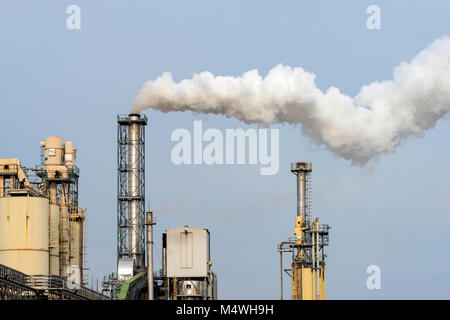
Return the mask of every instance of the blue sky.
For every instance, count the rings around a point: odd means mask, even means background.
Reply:
[[[237,75],[255,68],[264,74],[278,63],[301,67],[317,75],[316,83],[322,90],[334,85],[353,97],[365,83],[392,78],[392,69],[403,61],[408,61],[435,39],[449,33],[449,1],[119,1],[5,1],[0,2],[0,157],[18,157],[28,167],[39,164],[39,142],[49,135],[58,135],[78,146],[78,165],[81,171],[80,204],[88,207],[88,273],[95,279],[114,271],[116,262],[116,115],[129,113],[134,98],[144,82],[169,70],[178,81],[205,70],[222,75]],[[160,233],[169,228],[187,224],[210,229],[212,259],[219,278],[219,297],[241,299],[279,299],[279,262],[275,244],[292,236],[295,216],[295,178],[288,169],[291,161],[311,161],[313,165],[313,215],[332,226],[328,251],[327,290],[329,299],[355,299],[450,298],[450,258],[447,247],[450,240],[450,177],[449,118],[443,119],[422,138],[404,142],[395,153],[383,156],[369,167],[360,168],[334,156],[324,148],[311,145],[296,126],[273,125],[280,130],[280,172],[273,176],[259,176],[259,166],[174,166],[170,160],[171,132],[178,128],[192,129],[194,120],[202,119],[204,128],[255,128],[226,117],[144,111],[150,121],[147,130],[147,197],[156,214],[156,266],[160,265]],[[381,7],[381,30],[371,31],[366,28],[366,9],[372,3]],[[66,8],[73,3],[81,7],[81,30],[68,30]],[[368,290],[366,268],[373,263],[381,267],[381,290]],[[286,279],[285,288],[288,296],[290,287]]]

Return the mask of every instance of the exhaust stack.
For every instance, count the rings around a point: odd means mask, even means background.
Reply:
[[[309,177],[312,170],[312,164],[307,162],[292,162],[291,165],[291,172],[297,176],[297,216],[302,217],[304,222],[309,222],[310,218],[310,197],[308,193],[310,189],[310,181]]]
[[[147,118],[138,114],[131,114],[127,116],[118,115],[118,143],[117,147],[118,155],[118,182],[117,197],[118,229],[117,242],[118,246],[117,255],[118,262],[122,259],[133,259],[136,270],[144,269],[145,263],[145,168],[145,127],[147,124]]]

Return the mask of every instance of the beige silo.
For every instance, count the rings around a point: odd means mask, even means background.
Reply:
[[[76,154],[76,150],[73,143],[69,141],[64,144],[64,160],[65,164],[68,168],[72,169],[74,165]]]
[[[19,196],[14,197],[6,197],[0,198],[0,264],[2,264],[27,274],[49,274],[49,203],[48,199],[39,197]]]
[[[45,139],[45,142],[44,142],[40,144],[44,146],[44,157],[45,165],[48,166],[58,166],[62,165],[63,161],[63,153],[64,155],[63,146],[63,142],[61,137],[55,136],[50,136]]]

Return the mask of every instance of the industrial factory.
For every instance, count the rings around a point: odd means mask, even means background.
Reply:
[[[168,228],[162,235],[162,267],[155,271],[153,264],[153,216],[151,211],[145,209],[145,129],[147,118],[138,114],[131,114],[118,117],[117,146],[117,269],[104,279],[102,292],[87,288],[86,265],[86,208],[80,208],[78,202],[78,180],[81,173],[75,164],[77,150],[72,142],[63,142],[62,138],[54,136],[48,137],[41,144],[41,165],[31,168],[25,168],[18,159],[0,159],[0,300],[21,299],[69,299],[104,300],[108,299],[131,300],[217,300],[217,276],[213,270],[210,255],[210,233],[207,229],[188,226]]]
[[[63,142],[61,137],[50,136],[41,143],[41,165],[33,168],[24,168],[19,159],[0,159],[0,299],[104,299],[104,296],[85,287],[86,283],[85,271],[86,209],[78,206],[78,189],[79,169],[75,166],[76,150],[72,142]]]
[[[212,267],[210,252],[210,231],[204,228],[189,226],[168,227],[160,236],[162,240],[162,265],[156,269],[153,262],[153,227],[155,223],[152,211],[145,207],[145,130],[148,120],[145,115],[132,114],[117,116],[117,268],[103,279],[101,291],[86,288],[86,230],[87,210],[78,205],[78,180],[81,174],[75,163],[77,150],[72,142],[63,142],[62,138],[54,136],[48,137],[41,144],[41,165],[31,168],[25,168],[18,159],[0,159],[0,296],[1,300],[18,299],[86,299],[139,300],[217,300],[217,276]],[[326,298],[325,281],[325,248],[328,244],[329,225],[319,225],[318,217],[311,221],[311,163],[297,162],[292,164],[291,171],[297,177],[297,216],[295,220],[294,237],[277,245],[280,256],[281,300],[283,298],[283,278],[285,272],[292,278],[292,300],[322,300]],[[292,253],[291,268],[283,269],[283,253]]]

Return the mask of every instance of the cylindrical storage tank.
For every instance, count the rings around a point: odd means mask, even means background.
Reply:
[[[65,143],[64,152],[64,158],[65,164],[68,168],[72,168],[74,164],[75,158],[75,150],[73,142],[67,142]]]
[[[0,199],[0,263],[9,267],[20,271],[26,274],[49,274],[49,202],[47,198],[33,197],[6,197]]]
[[[44,146],[44,156],[45,164],[46,166],[50,166],[54,165],[58,166],[62,165],[63,155],[64,154],[63,147],[62,138],[60,137],[54,136],[50,136],[45,139]]]
[[[48,207],[50,208],[49,213],[49,252],[50,274],[55,275],[59,275],[59,232],[60,212],[60,208],[58,205],[52,204]]]

